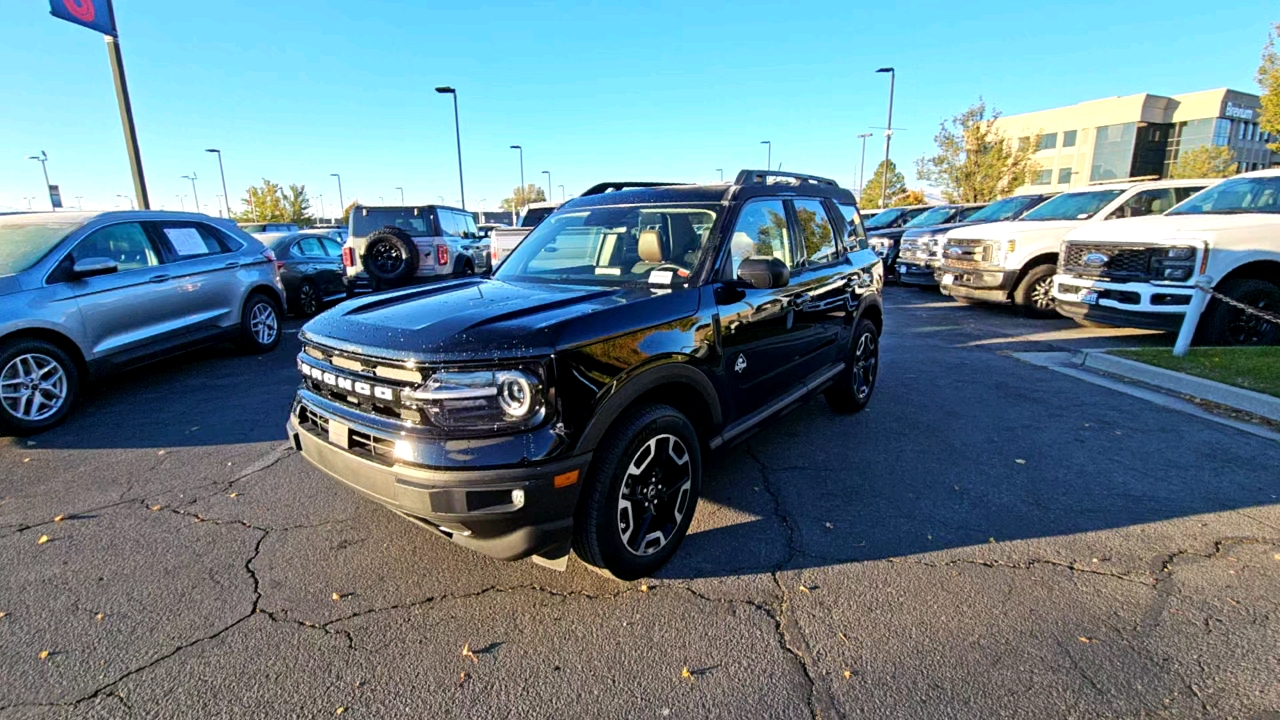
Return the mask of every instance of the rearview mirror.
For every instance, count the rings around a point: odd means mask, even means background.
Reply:
[[[738,279],[748,284],[755,289],[768,289],[785,287],[789,282],[789,267],[778,258],[770,257],[751,257],[741,261],[738,270]]]
[[[72,269],[72,275],[77,279],[82,279],[115,273],[119,269],[117,261],[103,257],[92,257],[76,261]]]

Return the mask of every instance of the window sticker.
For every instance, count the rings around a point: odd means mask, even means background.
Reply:
[[[182,256],[208,254],[209,250],[198,230],[191,228],[164,228],[164,232],[177,253]]]
[[[661,271],[654,271],[650,273],[648,280],[649,284],[670,285],[673,278],[673,272],[669,270],[665,270]]]

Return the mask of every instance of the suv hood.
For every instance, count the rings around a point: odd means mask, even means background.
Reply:
[[[595,286],[508,282],[486,278],[470,278],[384,293],[341,304],[306,323],[301,337],[349,352],[393,360],[414,360],[424,362],[463,362],[505,360],[548,356],[559,350],[682,319],[697,312],[699,292],[695,289],[671,291],[664,288]]]
[[[903,238],[916,238],[926,236],[940,235],[952,230],[982,224],[973,222],[957,222],[909,229],[904,234]]]
[[[1248,214],[1216,215],[1212,214],[1164,215],[1114,220],[1102,223],[1091,223],[1069,233],[1067,240],[1156,243],[1190,239],[1208,241],[1252,235],[1254,245],[1276,245],[1275,239],[1268,242],[1267,237],[1274,238],[1280,230],[1280,214],[1257,213]]]

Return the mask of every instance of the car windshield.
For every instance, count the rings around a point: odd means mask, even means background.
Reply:
[[[610,206],[555,213],[530,232],[496,271],[495,277],[505,280],[582,283],[604,285],[643,283],[666,287],[683,287],[708,250],[710,232],[718,206],[710,205],[634,206]]]
[[[358,237],[365,237],[382,228],[389,226],[398,228],[412,235],[431,235],[431,224],[428,210],[424,208],[358,208],[351,213],[351,233]]]
[[[1275,214],[1280,213],[1280,176],[1237,178],[1226,180],[1195,195],[1169,211],[1168,215],[1193,214],[1245,214],[1256,213]]]
[[[887,228],[893,225],[894,223],[905,211],[900,208],[895,208],[879,212],[865,221],[864,228],[868,231]]]
[[[976,223],[988,223],[1008,220],[1030,204],[1034,198],[1033,197],[1010,197],[993,203],[969,216],[965,221]]]
[[[59,221],[44,215],[18,215],[0,218],[0,276],[15,274],[28,269],[47,255],[67,235],[83,223],[79,221]]]
[[[520,220],[520,227],[535,227],[556,210],[556,208],[550,207],[545,207],[541,208],[530,208]]]
[[[1042,221],[1085,220],[1095,215],[1123,192],[1123,190],[1102,190],[1098,191],[1065,193],[1047,201],[1021,217],[1025,221]]]
[[[928,210],[918,216],[907,223],[904,227],[908,228],[927,227],[943,224],[949,221],[958,209],[952,206],[940,206]]]

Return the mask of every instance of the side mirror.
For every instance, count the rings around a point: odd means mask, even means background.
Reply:
[[[738,279],[756,289],[768,289],[785,287],[789,284],[790,275],[788,266],[779,259],[772,257],[751,257],[741,261],[738,270]]]
[[[93,257],[75,261],[71,272],[74,279],[82,279],[115,273],[119,269],[117,261],[104,257]]]

